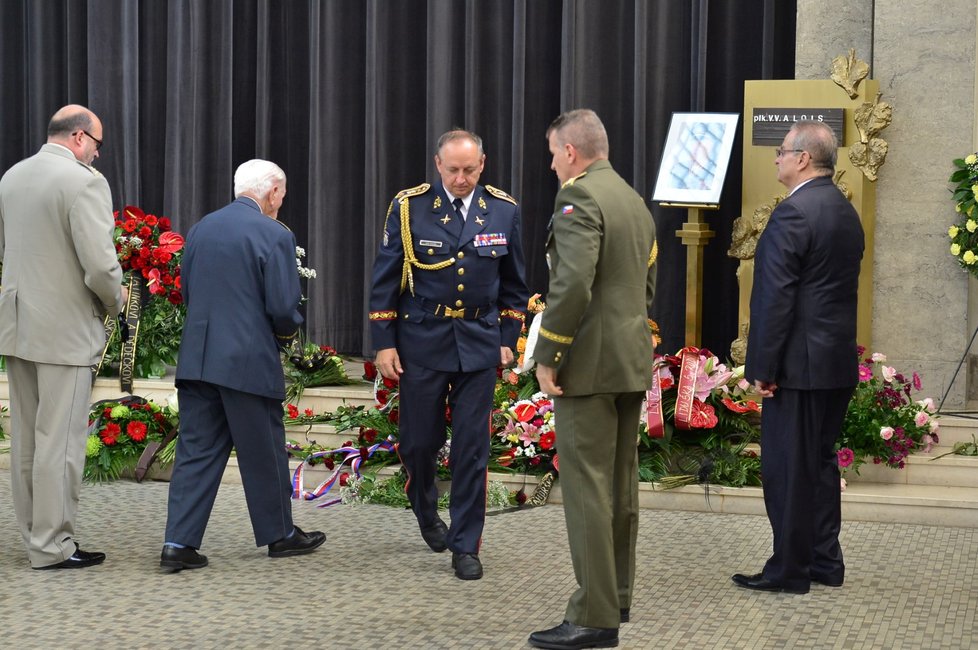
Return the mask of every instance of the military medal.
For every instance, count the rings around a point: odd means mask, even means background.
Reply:
[[[482,226],[485,222],[478,216],[475,217],[475,221],[478,225]]]

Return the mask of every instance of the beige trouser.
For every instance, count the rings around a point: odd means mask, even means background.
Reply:
[[[91,396],[91,370],[84,367],[37,363],[7,356],[7,370],[10,387],[11,447],[11,485],[15,511],[32,567],[41,567],[61,562],[75,553],[74,524],[84,467],[88,416]]]
[[[620,608],[630,608],[635,574],[635,554],[638,520],[637,436],[643,392],[556,398],[557,446],[559,457],[559,480],[564,506],[571,558],[579,587],[568,601],[565,619],[582,627],[619,628]]]

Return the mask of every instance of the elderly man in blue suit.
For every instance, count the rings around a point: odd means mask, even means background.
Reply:
[[[759,574],[731,576],[735,584],[746,589],[807,593],[812,582],[835,587],[843,585],[844,567],[839,538],[841,523],[840,476],[834,449],[858,376],[856,342],[857,288],[865,237],[856,210],[833,183],[838,144],[832,129],[821,122],[797,122],[785,137],[777,155],[778,178],[791,192],[775,209],[757,245],[745,375],[765,398],[762,421],[761,448],[764,500],[773,533],[773,553]]]
[[[169,493],[168,518],[160,565],[167,572],[206,567],[207,559],[198,551],[231,449],[235,447],[256,544],[267,547],[271,558],[309,553],[326,541],[323,532],[306,533],[292,523],[291,488],[282,418],[285,393],[279,348],[293,339],[302,320],[298,310],[301,294],[295,259],[295,240],[290,230],[276,219],[286,192],[286,176],[278,166],[262,159],[243,163],[234,174],[234,202],[206,216],[189,230],[182,267],[182,293],[188,308],[176,374],[180,408],[180,431]]]
[[[485,159],[480,137],[458,128],[441,135],[434,160],[441,179],[435,186],[427,183],[399,192],[388,210],[382,244],[374,264],[369,316],[378,369],[386,378],[400,378],[399,455],[409,475],[407,493],[426,544],[437,553],[451,548],[456,577],[466,580],[480,579],[484,573],[479,554],[485,515],[487,468],[490,440],[489,422],[497,368],[513,363],[513,352],[524,320],[528,294],[524,280],[519,208],[513,197],[493,187],[478,185]],[[445,400],[451,409],[452,436],[449,463],[452,474],[450,528],[438,517],[435,478],[435,457],[446,441]]]

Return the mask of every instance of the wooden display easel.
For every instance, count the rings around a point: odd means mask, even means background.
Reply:
[[[688,221],[684,223],[682,229],[676,231],[676,235],[682,240],[683,245],[687,246],[685,328],[685,346],[700,346],[702,330],[702,292],[704,277],[704,250],[709,240],[716,235],[704,220],[704,212],[708,210],[718,210],[719,204],[690,204],[661,202],[661,207],[684,208],[688,209]]]

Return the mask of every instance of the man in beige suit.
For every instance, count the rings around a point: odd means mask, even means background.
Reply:
[[[48,125],[48,139],[37,154],[11,167],[0,180],[0,259],[3,263],[0,296],[0,353],[6,357],[11,399],[11,479],[14,508],[33,569],[80,568],[102,563],[105,554],[80,550],[75,539],[74,523],[85,460],[87,420],[91,398],[91,365],[101,353],[105,342],[103,316],[120,313],[125,297],[121,284],[122,275],[112,240],[113,222],[110,189],[104,177],[90,165],[98,156],[102,135],[101,121],[86,107],[71,104],[57,111]]]
[[[635,568],[635,548],[638,518],[637,436],[642,399],[652,380],[652,335],[648,320],[655,284],[655,230],[646,202],[611,168],[606,130],[592,110],[578,109],[558,116],[547,131],[553,168],[562,184],[557,196],[546,247],[551,279],[534,355],[541,389],[555,398],[557,445],[560,458],[560,478],[571,556],[579,587],[569,600],[563,624],[531,634],[528,642],[534,647],[565,649],[618,646],[619,624],[629,620]]]

